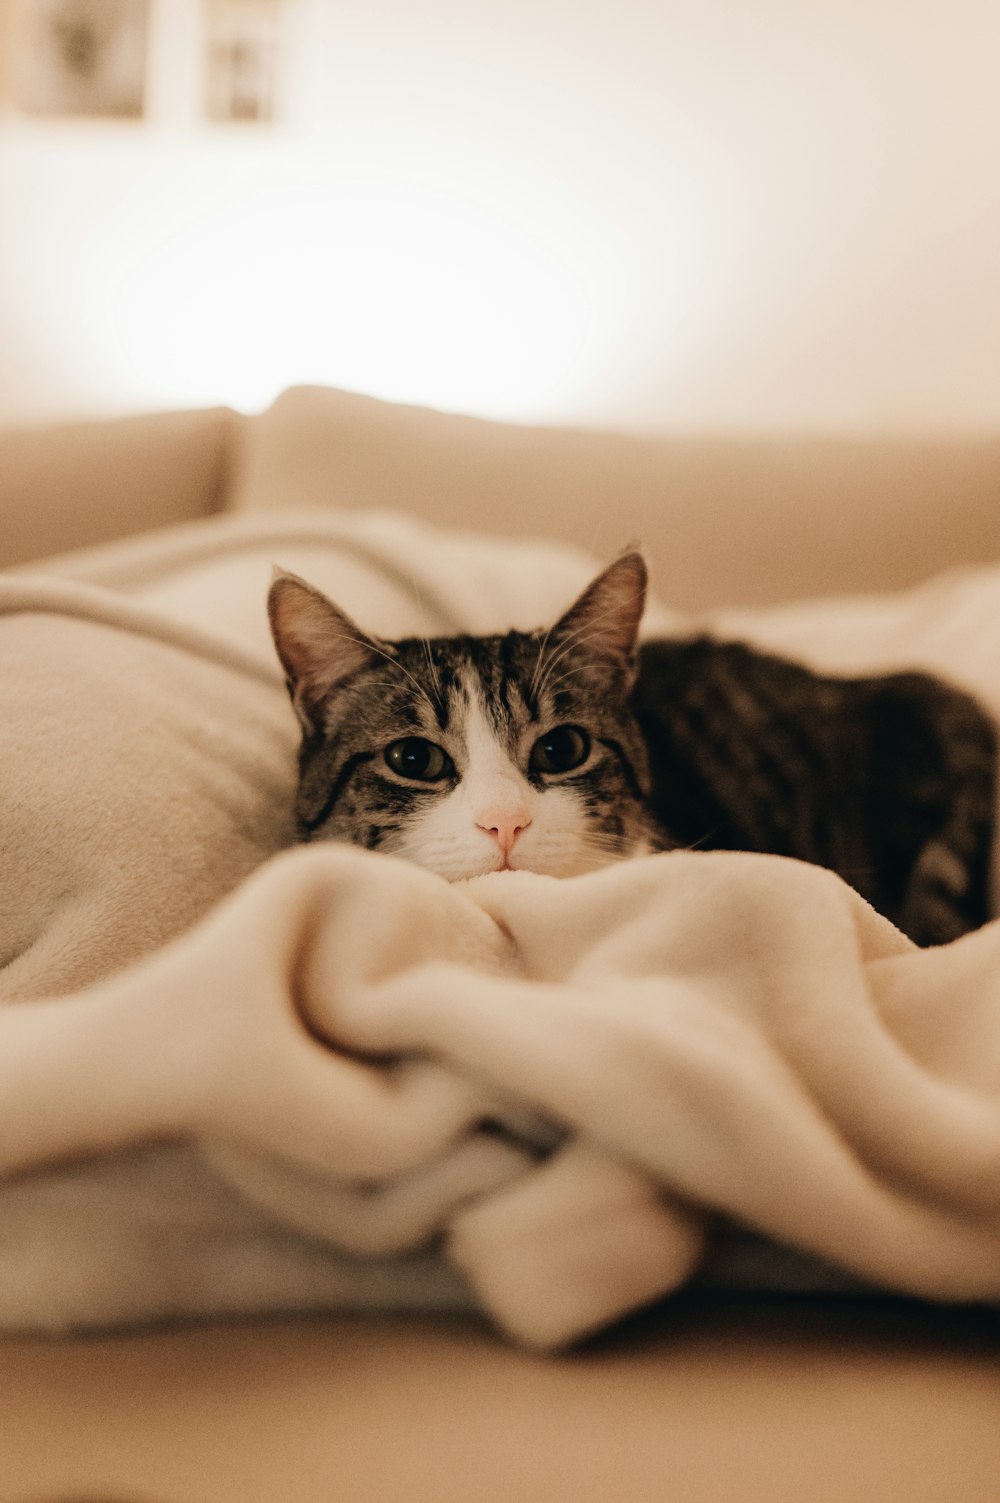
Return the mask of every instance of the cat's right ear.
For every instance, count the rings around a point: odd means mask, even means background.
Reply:
[[[355,671],[391,653],[391,649],[366,634],[322,592],[298,576],[276,567],[268,597],[268,614],[275,646],[286,676],[289,692],[297,715],[307,733],[320,729],[322,706],[333,691]]]
[[[563,640],[568,645],[577,644],[578,648],[610,662],[630,676],[634,673],[637,637],[645,603],[647,584],[647,569],[641,554],[633,549],[623,554],[597,576],[553,628],[550,636],[553,643]]]

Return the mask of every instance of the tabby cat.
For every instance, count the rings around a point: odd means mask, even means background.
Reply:
[[[991,722],[970,697],[930,676],[914,672],[856,679],[827,677],[749,646],[707,636],[636,643],[647,587],[643,559],[631,551],[601,573],[548,631],[382,641],[364,632],[312,585],[279,571],[268,600],[272,631],[302,732],[296,810],[300,839],[335,838],[406,857],[452,881],[510,868],[568,877],[634,855],[680,847],[773,852],[831,867],[921,945],[945,942],[985,922],[997,742]]]

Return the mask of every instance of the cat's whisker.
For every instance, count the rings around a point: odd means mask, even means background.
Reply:
[[[693,853],[707,849],[712,849],[712,843],[724,827],[721,823],[706,831],[698,840],[682,845],[673,839],[668,830],[657,828],[654,823],[647,832],[647,837],[654,852]]]
[[[593,619],[588,619],[581,626],[560,639],[560,647],[568,647],[581,633],[618,615],[618,610],[610,608]],[[529,688],[529,693],[534,693],[547,645],[553,633],[560,623],[556,623],[547,630],[543,636],[535,669]],[[561,654],[557,652],[556,657],[552,662],[557,661]],[[542,692],[543,685],[539,685],[538,694]]]
[[[551,656],[546,660],[544,673],[538,687],[538,695],[544,692],[546,680],[553,669],[572,648],[574,644],[586,646],[588,641],[579,644],[578,639],[587,631],[591,630],[594,625],[601,624],[597,622],[588,622],[567,635],[559,638],[556,646]],[[546,634],[544,647],[551,636],[551,631]]]
[[[614,854],[621,855],[623,848],[623,837],[615,835],[610,835],[594,832],[587,832],[580,837],[582,843],[589,848],[606,851]]]
[[[440,710],[444,712],[445,708],[440,680],[433,658],[427,626],[427,613],[424,600],[415,575],[411,569],[407,571],[417,603],[422,629],[419,639],[423,647],[429,675]]]
[[[576,667],[567,669],[554,680],[546,684],[548,691],[551,695],[563,684],[569,680],[586,672],[584,665],[580,665]]]
[[[686,845],[672,845],[659,847],[662,849],[684,854],[694,853],[705,850],[707,848],[712,837],[708,835],[698,840]]]
[[[338,639],[362,646],[381,657],[398,669],[413,685],[416,690],[427,702],[433,712],[435,707],[429,695],[424,687],[414,675],[394,656],[369,640],[344,633],[330,633]]]
[[[538,688],[538,698],[543,694],[548,680],[553,670],[566,655],[574,649],[586,648],[592,641],[599,640],[599,633],[595,630],[607,621],[617,619],[621,613],[617,608],[611,607],[595,616],[589,618],[580,626],[560,637],[556,648],[546,665],[546,669]]]
[[[624,626],[630,613],[626,595],[619,595],[617,585],[610,581],[611,567],[593,582],[567,614],[562,617],[545,634],[540,645],[528,693],[540,697],[544,691],[545,682],[560,659],[582,636],[609,621],[617,621],[620,628]],[[550,657],[546,657],[549,642],[553,632],[558,634],[558,650]],[[641,613],[645,588],[644,575],[639,594],[631,603]],[[568,630],[563,625],[578,613],[579,625]],[[625,554],[617,562],[624,562]]]
[[[528,686],[527,696],[529,700],[534,699],[539,676],[543,664],[545,651],[553,629],[551,626],[541,635],[538,654],[532,676]]]
[[[425,634],[421,639],[430,678],[439,709],[443,713],[445,708],[442,689],[439,676],[433,658],[429,637]]]
[[[568,647],[561,651],[557,651],[550,660],[538,688],[538,695],[539,701],[547,690],[551,693],[552,687],[552,674],[559,665],[572,650]],[[579,669],[569,671],[582,671],[582,664]]]

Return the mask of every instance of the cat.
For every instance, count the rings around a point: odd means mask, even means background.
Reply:
[[[547,631],[383,641],[365,632],[310,583],[278,570],[267,600],[272,633],[302,732],[296,816],[300,840],[338,839],[410,859],[452,882],[507,869],[570,877],[637,855],[679,848],[765,851],[831,867],[918,944],[945,943],[985,922],[997,745],[994,726],[972,698],[938,679],[917,672],[851,679],[820,675],[788,659],[704,635],[637,643],[647,584],[644,559],[633,550],[606,567]]]

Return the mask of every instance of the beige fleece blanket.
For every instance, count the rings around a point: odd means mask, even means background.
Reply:
[[[294,728],[268,649],[260,604],[271,559],[315,578],[377,632],[539,623],[573,597],[592,565],[575,553],[440,536],[395,520],[337,518],[322,524],[215,523],[0,581],[2,874],[0,949],[0,1323],[25,1329],[246,1309],[475,1301],[516,1338],[545,1347],[568,1342],[679,1286],[695,1273],[719,1217],[883,1287],[947,1300],[995,1300],[1000,1292],[1000,924],[937,951],[919,952],[832,874],[776,858],[672,852],[567,881],[509,872],[454,886],[396,859],[330,846],[281,853],[294,772]],[[879,616],[872,602],[839,607],[851,637],[860,610]],[[873,661],[897,650],[869,633]],[[920,593],[912,601],[913,642],[920,638]],[[986,571],[970,582],[987,608]]]

